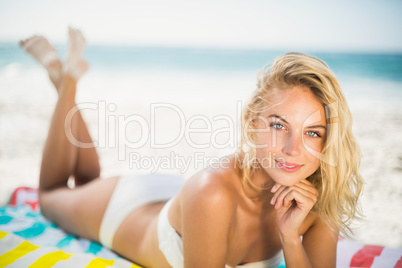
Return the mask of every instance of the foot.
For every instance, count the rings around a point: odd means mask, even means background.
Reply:
[[[81,32],[79,30],[69,27],[69,47],[66,61],[63,68],[63,73],[69,75],[77,81],[86,73],[89,68],[88,64],[83,58],[86,45],[86,41]]]
[[[20,43],[21,47],[23,48],[31,55],[48,71],[49,77],[53,84],[57,87],[58,83],[60,82],[62,70],[62,65],[58,55],[54,47],[42,36],[36,36],[36,35],[32,37],[25,40],[21,40]]]

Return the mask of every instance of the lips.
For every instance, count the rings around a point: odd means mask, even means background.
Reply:
[[[301,168],[302,165],[294,164],[296,163],[284,162],[280,162],[276,160],[275,159],[278,169],[279,167],[282,171],[289,172],[289,173],[294,172]]]

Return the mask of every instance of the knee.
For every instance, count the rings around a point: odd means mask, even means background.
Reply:
[[[59,177],[50,176],[41,171],[41,173],[39,177],[39,192],[40,196],[42,194],[47,193],[60,188],[67,187],[67,181],[69,177],[63,177],[57,178]]]
[[[50,199],[51,199],[51,190],[39,189],[38,194],[39,205],[41,213],[47,218],[52,221],[53,221],[51,214],[51,210],[52,206],[51,203],[52,203]]]
[[[68,200],[65,196],[64,192],[70,190],[67,188],[58,188],[51,190],[46,190],[40,189],[38,197],[40,209],[42,214],[48,219],[54,223],[59,224],[60,214],[66,214],[67,210],[71,210],[75,206],[72,204],[73,200]]]
[[[80,186],[85,184],[95,179],[100,177],[100,169],[94,169],[88,171],[84,174],[75,174],[74,177],[74,182],[76,186]]]

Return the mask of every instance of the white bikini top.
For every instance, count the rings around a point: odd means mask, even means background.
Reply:
[[[162,209],[159,216],[158,221],[158,233],[159,247],[169,264],[174,268],[183,268],[183,246],[181,238],[176,231],[172,226],[169,221],[168,216],[168,210],[171,204],[174,197],[168,201]],[[270,259],[258,262],[247,263],[243,265],[236,266],[236,268],[275,268],[279,266],[283,258],[283,254],[282,250]],[[227,265],[226,264],[225,268],[233,268]]]

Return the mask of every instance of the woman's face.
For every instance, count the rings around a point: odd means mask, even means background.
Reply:
[[[256,129],[256,156],[263,170],[277,183],[287,186],[293,185],[313,174],[318,168],[320,164],[320,154],[324,146],[326,134],[326,124],[324,107],[314,95],[310,89],[298,86],[283,90],[275,88],[266,100],[267,104],[265,108],[253,122]]]

